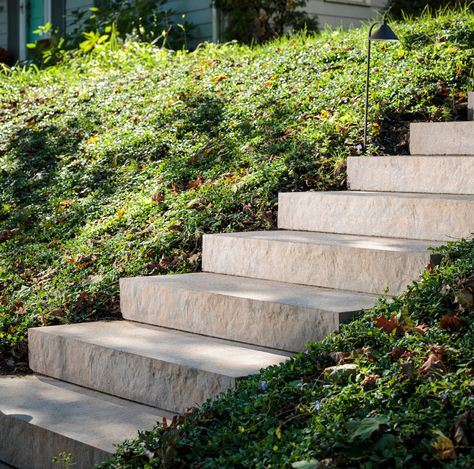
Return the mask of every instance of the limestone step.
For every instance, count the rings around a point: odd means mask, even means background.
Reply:
[[[415,123],[410,125],[410,153],[413,155],[474,155],[474,122],[460,122]]]
[[[348,183],[351,190],[364,191],[409,192],[445,194],[474,194],[474,156],[383,156],[381,157],[348,157],[347,162]]]
[[[265,279],[276,281],[382,294],[388,285],[390,294],[398,294],[417,277],[427,264],[437,262],[439,258],[428,251],[429,247],[440,243],[414,240],[408,240],[300,231],[269,231],[207,235],[203,236],[203,271]]]
[[[258,279],[208,273],[129,278],[120,279],[121,310],[125,319],[211,336],[289,351],[304,351],[306,342],[319,340],[338,329],[340,322],[349,320],[354,312],[374,306],[378,296],[373,295],[299,285]]]
[[[474,121],[474,92],[470,92],[469,94],[468,92],[468,120],[470,121]]]
[[[141,403],[180,413],[233,386],[238,378],[257,373],[260,369],[283,362],[290,355],[276,351],[162,328],[125,321],[114,321],[43,327],[29,330],[29,348],[30,366],[33,371],[92,389]]]
[[[30,375],[22,377],[17,376],[13,377],[7,376],[0,377],[0,460],[19,469],[44,469],[64,467],[60,464],[53,464],[52,459],[61,453],[72,454],[71,467],[79,469],[90,469],[97,463],[105,461],[115,452],[113,445],[137,435],[137,430],[153,429],[154,424],[163,416],[171,418],[170,414],[161,412],[156,409],[95,392],[50,378]]]
[[[314,231],[347,234],[416,239],[448,241],[470,236],[474,231],[474,195],[428,194],[388,192],[345,192],[307,192],[283,193],[279,195],[278,225],[280,229]]]

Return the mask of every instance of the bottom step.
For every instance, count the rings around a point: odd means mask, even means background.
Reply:
[[[19,469],[46,469],[64,466],[51,461],[61,453],[72,456],[71,466],[77,469],[90,469],[96,464],[107,460],[115,451],[113,445],[135,436],[138,429],[151,429],[162,416],[171,417],[166,412],[99,393],[49,378],[33,375],[24,377],[0,377],[0,469],[3,462]]]

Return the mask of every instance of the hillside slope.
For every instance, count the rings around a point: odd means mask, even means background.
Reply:
[[[356,152],[362,136],[366,28],[346,33],[337,30],[315,37],[299,36],[252,49],[233,44],[205,46],[192,53],[173,53],[130,42],[119,50],[98,52],[85,57],[77,56],[47,70],[23,69],[6,70],[0,74],[0,341],[1,368],[8,371],[24,366],[26,327],[118,316],[118,278],[126,276],[192,271],[199,268],[201,233],[271,228],[275,222],[276,195],[279,191],[340,189],[345,187],[345,157]],[[374,52],[371,118],[373,138],[371,152],[406,152],[406,122],[414,120],[449,120],[464,117],[467,90],[473,89],[474,15],[455,13],[410,24],[394,24],[402,44],[379,44]]]

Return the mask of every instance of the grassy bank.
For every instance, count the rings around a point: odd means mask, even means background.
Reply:
[[[275,223],[277,191],[344,189],[345,185],[345,157],[356,152],[362,137],[362,127],[366,29],[346,33],[338,31],[279,40],[254,49],[233,44],[205,46],[192,53],[174,53],[130,42],[118,50],[71,57],[63,63],[40,71],[33,69],[7,69],[0,73],[0,355],[3,370],[14,371],[25,361],[25,338],[27,327],[119,316],[118,279],[124,276],[194,271],[200,267],[201,233],[271,228]],[[406,153],[407,122],[414,120],[445,120],[465,117],[466,92],[473,88],[474,15],[455,13],[410,24],[393,25],[402,40],[400,44],[380,44],[374,53],[371,152]]]

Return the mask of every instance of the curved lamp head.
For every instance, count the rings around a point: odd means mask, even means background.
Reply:
[[[386,20],[384,20],[383,24],[373,33],[369,35],[369,40],[374,41],[399,41],[399,39],[390,27],[386,22]]]

